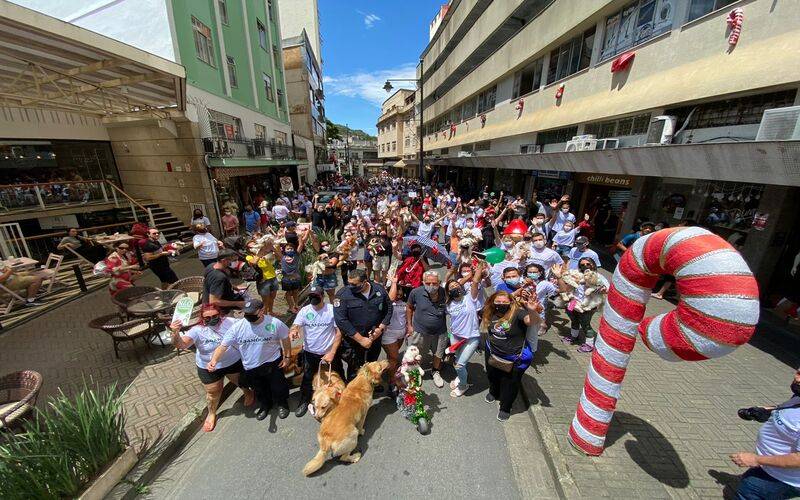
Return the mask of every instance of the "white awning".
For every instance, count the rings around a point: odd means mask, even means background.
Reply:
[[[128,114],[166,114],[170,109],[185,110],[185,71],[182,66],[107,37],[23,7],[0,0],[0,106],[55,109],[101,116],[116,116]]]

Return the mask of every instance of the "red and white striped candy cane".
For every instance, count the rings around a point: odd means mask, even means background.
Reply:
[[[599,333],[577,410],[569,431],[569,440],[588,455],[598,456],[603,452],[606,433],[611,422],[638,330],[646,347],[668,361],[696,361],[723,356],[751,338],[759,316],[759,296],[757,283],[741,255],[725,240],[701,227],[665,229],[639,238],[623,255],[613,276],[600,324]],[[674,275],[680,300],[675,310],[654,317],[643,319],[650,291],[662,274]]]
[[[735,8],[730,12],[728,17],[726,21],[731,30],[728,41],[729,45],[733,45],[735,46],[738,42],[740,36],[743,20],[743,8]]]

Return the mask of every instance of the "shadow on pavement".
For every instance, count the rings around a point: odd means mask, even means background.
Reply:
[[[797,338],[790,333],[782,323],[770,313],[769,314],[762,310],[761,320],[757,326],[756,332],[749,341],[750,345],[772,356],[779,361],[791,367],[796,367],[800,365],[800,356],[797,351],[796,347],[797,343]]]
[[[606,438],[606,448],[610,447],[617,441],[627,434],[631,434],[636,439],[625,441],[625,448],[630,456],[643,471],[663,484],[675,488],[686,488],[689,484],[689,478],[687,470],[680,457],[672,445],[665,436],[649,423],[642,419],[626,412],[616,411]]]
[[[723,487],[723,498],[728,499],[733,499],[740,480],[740,475],[723,472],[712,469],[708,469],[708,474],[716,480],[717,484]]]

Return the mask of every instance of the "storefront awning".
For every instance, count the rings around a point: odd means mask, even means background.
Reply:
[[[170,109],[185,110],[185,71],[183,66],[104,36],[23,7],[3,1],[0,5],[0,106],[55,109],[104,117],[137,114],[166,115]]]

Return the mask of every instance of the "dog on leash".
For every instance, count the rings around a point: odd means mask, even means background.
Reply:
[[[355,378],[346,387],[342,393],[338,404],[327,416],[322,422],[318,435],[319,450],[315,457],[304,466],[303,473],[306,477],[321,469],[329,454],[333,457],[338,457],[343,461],[354,463],[358,462],[361,456],[359,452],[354,452],[358,443],[358,437],[364,434],[364,427],[367,414],[372,402],[373,391],[375,386],[381,383],[381,376],[388,366],[388,360],[382,360],[365,364],[359,371]]]
[[[322,422],[326,415],[332,411],[339,402],[340,398],[346,387],[345,383],[337,372],[332,370],[327,370],[320,367],[314,377],[312,383],[313,390],[314,390],[311,402],[309,405],[309,412],[318,422]]]

